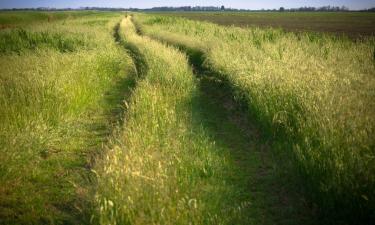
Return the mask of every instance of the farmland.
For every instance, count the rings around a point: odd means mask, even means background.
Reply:
[[[324,12],[314,12],[310,13],[306,12],[287,12],[283,13],[277,12],[256,12],[248,13],[236,12],[232,13],[222,12],[184,12],[179,12],[177,13],[158,13],[159,15],[176,16],[195,20],[212,22],[221,25],[230,26],[232,25],[242,27],[258,27],[267,28],[271,27],[276,28],[281,28],[288,31],[298,32],[302,31],[327,32],[332,34],[347,35],[353,38],[361,36],[370,36],[375,34],[375,17],[374,13],[366,13],[350,12],[346,13]]]
[[[79,12],[0,12],[0,25],[0,224],[333,224],[368,224],[375,219],[375,104],[375,58],[374,15],[366,13],[324,14],[234,13],[209,13],[155,14],[83,11]]]

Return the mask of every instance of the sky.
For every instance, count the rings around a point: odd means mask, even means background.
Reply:
[[[175,0],[0,0],[0,8],[21,8],[42,7],[65,8],[69,7],[74,8],[89,6],[103,7],[144,8],[148,8],[160,6],[219,6],[223,5],[228,8],[249,9],[277,9],[281,7],[290,8],[296,8],[304,6],[312,6],[316,7],[329,5],[334,6],[346,6],[353,10],[369,8],[375,7],[375,0],[287,0],[278,0],[226,0]]]

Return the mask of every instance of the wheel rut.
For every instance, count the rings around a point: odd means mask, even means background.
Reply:
[[[255,121],[249,117],[246,105],[240,100],[234,98],[235,94],[228,81],[224,79],[216,72],[204,66],[204,54],[200,52],[195,52],[191,50],[185,50],[180,47],[187,55],[198,81],[201,94],[201,110],[203,114],[202,121],[214,136],[216,141],[220,142],[230,150],[232,156],[238,167],[243,188],[243,195],[248,197],[251,204],[247,209],[249,220],[255,219],[254,224],[312,224],[311,219],[312,216],[305,202],[296,192],[295,187],[290,187],[291,184],[286,181],[276,164],[277,160],[273,158],[272,150],[267,138],[257,126]]]
[[[304,199],[298,192],[298,188],[292,184],[277,167],[277,161],[271,151],[270,145],[253,119],[249,117],[248,109],[245,103],[240,99],[235,99],[234,91],[228,81],[215,71],[204,66],[205,56],[203,52],[185,46],[167,42],[158,38],[149,37],[165,44],[174,46],[186,54],[192,70],[197,80],[200,91],[199,102],[196,108],[195,117],[196,123],[204,126],[213,137],[217,143],[230,150],[232,158],[237,165],[238,171],[233,172],[240,174],[234,179],[239,179],[238,182],[241,187],[240,194],[248,203],[245,213],[249,224],[315,224],[314,214]],[[142,29],[138,28],[140,35],[142,35]]]

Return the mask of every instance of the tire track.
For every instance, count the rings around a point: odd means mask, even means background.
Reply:
[[[177,43],[171,43],[165,40],[148,36],[150,38],[159,41],[165,44],[174,46],[186,54],[197,81],[201,93],[199,104],[196,108],[200,110],[195,113],[196,123],[201,124],[212,134],[217,142],[230,150],[234,159],[238,166],[238,173],[242,173],[242,181],[238,181],[246,188],[240,191],[244,198],[248,198],[251,203],[249,207],[246,207],[246,216],[250,224],[316,224],[315,214],[307,204],[305,200],[298,192],[298,187],[292,186],[291,182],[276,165],[277,161],[273,159],[274,155],[270,151],[270,147],[266,139],[257,125],[248,115],[248,109],[242,99],[234,99],[234,91],[229,82],[222,77],[219,73],[209,68],[204,66],[205,56],[203,52]],[[143,36],[142,29],[138,26],[137,31]]]

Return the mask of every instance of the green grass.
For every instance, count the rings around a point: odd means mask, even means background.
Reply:
[[[2,32],[0,38],[0,54],[8,54],[15,53],[19,54],[23,51],[32,50],[39,48],[50,48],[62,52],[71,52],[77,50],[77,48],[84,46],[84,40],[77,35],[71,35],[74,37],[66,37],[69,35],[58,34],[60,33],[40,32],[35,32],[35,33],[22,29],[14,29]]]
[[[200,52],[205,56],[205,66],[214,70],[234,87],[236,97],[247,105],[249,115],[256,118],[263,131],[267,133],[273,144],[274,152],[291,166],[291,173],[298,174],[309,199],[318,205],[324,217],[347,221],[347,212],[356,212],[359,220],[370,221],[374,216],[375,201],[374,132],[374,117],[373,90],[375,85],[374,74],[374,41],[372,37],[357,42],[324,34],[304,33],[295,34],[271,29],[264,30],[256,28],[246,29],[231,27],[221,27],[213,24],[163,16],[137,15],[136,21],[141,31],[156,39]]]
[[[117,139],[109,151],[103,167],[99,166],[99,186],[98,199],[100,206],[100,224],[181,224],[187,221],[198,224],[219,222],[222,217],[216,213],[219,199],[211,197],[224,197],[231,192],[231,187],[223,182],[219,187],[215,186],[220,176],[229,165],[221,156],[223,150],[214,148],[214,143],[208,139],[204,131],[200,128],[193,128],[191,122],[192,116],[193,99],[197,92],[193,79],[192,73],[183,54],[148,39],[137,36],[129,18],[123,20],[120,27],[120,37],[125,39],[131,46],[136,46],[147,66],[144,74],[139,74],[144,78],[139,81],[130,101],[122,134]],[[234,218],[227,214],[227,219]]]
[[[282,192],[286,198],[293,196],[284,192],[272,168],[272,161],[262,145],[252,134],[247,134],[237,126],[231,113],[220,102],[226,95],[216,96],[223,87],[209,79],[197,80],[194,76],[185,55],[173,48],[165,46],[146,37],[138,36],[131,21],[129,16],[122,21],[119,30],[119,37],[131,52],[138,65],[140,78],[129,102],[122,131],[114,139],[103,162],[97,166],[99,184],[97,199],[100,206],[100,224],[272,224],[276,223],[289,224],[310,223],[312,218],[300,214],[304,207],[294,202],[295,198],[283,204],[280,200]]]
[[[374,218],[375,201],[374,102],[375,40],[371,36],[356,40],[320,33],[303,32],[291,33],[277,29],[227,27],[175,17],[141,14],[125,17],[120,13],[81,12],[0,12],[0,224],[286,224],[369,224]],[[231,24],[231,20],[241,23],[240,17],[264,20],[264,15],[272,21],[280,20],[291,22],[292,14],[198,14]],[[302,14],[297,15],[318,22],[324,18],[331,21],[326,27],[360,14]],[[361,14],[361,23],[368,14]]]
[[[10,25],[8,26],[21,24],[22,25],[28,25],[32,23],[45,22],[46,22],[50,21],[64,18],[68,18],[72,13],[60,12],[51,12],[53,13],[45,12],[0,12],[0,24],[3,26]]]
[[[33,12],[29,11],[19,12],[12,12],[2,11],[0,14],[0,28],[3,28],[19,26],[32,26],[36,24],[45,23],[50,23],[60,21],[65,22],[71,19],[78,18],[91,17],[101,20],[110,18],[116,15],[122,14],[118,12],[108,12],[86,11],[79,11],[47,12]],[[90,23],[87,20],[86,23]]]
[[[288,31],[300,32],[302,31],[325,32],[342,35],[347,35],[354,38],[361,36],[368,36],[375,35],[375,29],[373,25],[375,22],[375,16],[373,13],[351,12],[285,12],[283,13],[277,12],[199,12],[180,12],[176,13],[159,13],[159,15],[163,15],[188,18],[188,19],[212,22],[218,24],[227,26],[254,27],[267,28],[271,27],[276,28],[281,28]]]
[[[100,155],[103,143],[110,134],[121,110],[120,104],[131,82],[126,79],[125,74],[131,75],[131,62],[123,49],[116,45],[112,34],[115,23],[120,19],[117,14],[107,15],[98,13],[89,17],[77,15],[73,18],[67,18],[69,14],[61,13],[66,20],[49,21],[51,23],[39,23],[32,21],[27,25],[18,24],[21,28],[14,29],[8,28],[0,31],[0,69],[0,152],[0,210],[1,224],[76,224],[89,223],[94,207],[95,177],[91,171],[96,155]],[[44,17],[43,13],[21,13],[12,15],[19,17]],[[94,21],[107,21],[96,25]],[[86,23],[91,23],[90,28]]]

